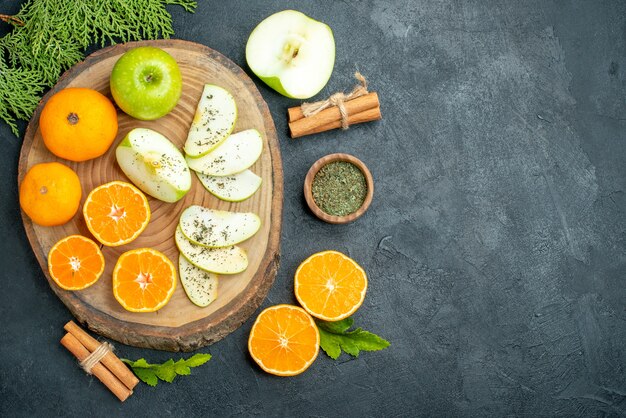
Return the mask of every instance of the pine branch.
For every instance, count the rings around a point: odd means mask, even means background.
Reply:
[[[7,23],[13,24],[19,26],[23,26],[24,22],[17,18],[13,16],[4,14],[0,14],[0,20],[1,20]]]
[[[14,134],[19,137],[18,126],[17,128],[16,119],[28,120],[34,111],[39,101],[39,99],[45,87],[45,83],[41,81],[40,74],[36,71],[21,68],[19,69],[8,68],[3,60],[0,58],[0,119],[4,120],[9,126]]]
[[[178,5],[192,13],[198,4],[191,0],[28,0],[22,6],[17,15],[4,17],[0,14],[0,19],[13,24],[14,30],[0,39],[0,118],[6,122],[17,136],[16,119],[29,120],[45,88],[53,86],[63,72],[84,58],[84,50],[92,44],[105,45],[144,39],[168,38],[173,34],[172,19],[165,5]]]

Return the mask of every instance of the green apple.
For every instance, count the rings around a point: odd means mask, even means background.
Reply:
[[[228,176],[211,176],[200,173],[196,173],[198,177],[205,189],[218,198],[225,201],[232,202],[240,202],[247,199],[255,193],[261,185],[262,181],[261,177],[248,170]]]
[[[246,252],[241,248],[237,246],[232,246],[221,248],[211,248],[199,245],[192,242],[187,239],[178,225],[175,234],[175,242],[182,255],[190,262],[194,265],[203,270],[219,274],[236,274],[245,270],[248,265],[248,260]]]
[[[210,152],[218,146],[229,136],[233,129],[237,116],[237,109],[235,100],[229,92],[219,86],[206,84],[204,88],[202,95],[197,106],[195,115],[190,128],[184,148],[185,152],[189,157],[196,158],[204,155]]]
[[[160,200],[167,202],[174,202],[179,200],[191,189],[191,176],[190,171],[182,154],[175,145],[159,132],[144,128],[137,128],[130,131],[118,146],[116,150],[116,159],[121,169],[136,186],[146,193]]]
[[[181,254],[179,257],[179,267],[180,279],[184,290],[191,302],[200,307],[206,307],[216,299],[218,294],[218,289],[219,279],[217,275],[200,269],[192,264]]]
[[[113,98],[122,111],[137,119],[144,120],[155,120],[169,113],[177,104],[182,92],[182,76],[176,60],[164,50],[153,47],[138,47],[128,51],[115,63],[110,78],[110,87]]]
[[[251,213],[232,212],[219,210],[209,209],[201,206],[193,205],[184,210],[181,215],[179,223],[181,231],[187,239],[196,244],[212,248],[228,247],[237,244],[250,238],[258,231],[261,225],[261,221],[257,214]]]
[[[217,176],[227,176],[245,171],[256,162],[262,153],[263,145],[263,141],[260,133],[255,129],[249,129],[229,136],[226,140],[210,153],[198,158],[191,158],[187,156],[187,163],[192,170],[208,175]]]
[[[300,12],[292,10],[286,10],[274,14],[265,19],[252,31],[246,46],[246,60],[251,70],[269,86],[278,92],[290,98],[307,99],[317,94],[327,83],[333,70],[335,58],[335,45],[332,31],[328,25],[313,19]]]

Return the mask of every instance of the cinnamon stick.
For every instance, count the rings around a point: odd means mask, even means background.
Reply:
[[[290,134],[293,139],[334,129],[342,128],[342,124],[340,119],[332,120],[328,121],[328,119],[317,119],[314,121],[305,124],[300,122],[313,119],[327,110],[333,110],[331,109],[326,109],[318,114],[307,118],[302,119],[289,123]],[[348,123],[350,125],[382,119],[380,107],[374,107],[355,114],[349,112]],[[347,104],[351,102],[346,102]]]
[[[132,394],[132,390],[128,388],[114,375],[105,367],[100,362],[91,369],[92,374],[96,376],[119,400],[123,402]],[[82,361],[90,355],[90,351],[85,348],[78,339],[68,332],[60,341],[63,346],[69,351],[80,361]]]
[[[381,106],[376,92],[372,92],[345,102],[344,104],[348,114],[355,114],[373,108]],[[306,120],[315,125],[320,125],[341,119],[341,115],[339,109],[335,106],[323,110],[313,116],[309,116]],[[296,106],[288,109],[288,113],[289,123],[294,122],[305,118],[300,106]],[[323,123],[320,121],[326,121]]]
[[[140,382],[137,378],[127,366],[116,356],[111,352],[109,352],[99,361],[129,389],[131,390]],[[85,348],[91,352],[95,351],[98,347],[101,344],[71,320],[64,327],[64,329],[74,336]]]

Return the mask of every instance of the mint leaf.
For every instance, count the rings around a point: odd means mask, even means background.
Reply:
[[[211,359],[211,354],[198,353],[186,360],[182,358],[175,362],[171,359],[161,364],[151,364],[142,358],[135,361],[124,359],[120,359],[130,367],[137,377],[145,383],[151,386],[156,386],[159,379],[171,383],[179,375],[191,375],[191,368],[200,366]]]
[[[345,333],[348,329],[352,327],[354,320],[350,317],[339,321],[333,322],[317,321],[318,328],[323,328],[324,330],[334,334],[341,334]]]
[[[185,361],[185,365],[192,368],[195,367],[202,365],[209,361],[211,359],[211,355],[209,354],[201,353],[197,353]]]
[[[353,357],[358,357],[360,351],[376,351],[384,349],[390,345],[388,341],[374,334],[359,328],[352,331],[347,331],[353,324],[353,318],[348,318],[336,322],[316,321],[320,334],[320,346],[325,353],[330,357],[335,360],[340,356],[342,350]]]
[[[130,367],[137,368],[149,368],[150,366],[144,358],[142,358],[134,362],[124,359],[121,360],[128,364],[132,366]]]
[[[181,375],[189,375],[190,373],[190,369],[189,367],[185,365],[185,360],[181,359],[175,363],[175,370],[176,374]]]
[[[155,369],[155,373],[159,379],[171,383],[177,375],[175,369],[174,364],[174,360],[170,359]]]
[[[158,379],[153,370],[149,369],[141,368],[136,368],[138,369],[133,369],[133,371],[138,378],[150,386],[156,386],[158,382]]]

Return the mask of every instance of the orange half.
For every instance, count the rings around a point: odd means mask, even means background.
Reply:
[[[131,184],[120,181],[114,181],[102,185],[92,190],[89,194],[83,206],[83,213],[88,228],[95,238],[103,244],[109,246],[118,246],[126,244],[136,239],[147,226],[150,219],[150,208],[146,197],[141,191]]]
[[[94,284],[100,277],[104,271],[105,261],[102,252],[95,242],[81,235],[72,235],[58,241],[51,249],[48,254],[48,268],[51,277],[58,286],[66,290],[82,290]]]
[[[264,371],[277,376],[293,376],[304,372],[314,361],[318,355],[320,338],[318,329],[312,317],[300,307],[289,305],[277,305],[266,309],[259,314],[251,330],[248,342],[248,348],[251,356]]]
[[[140,248],[123,253],[119,258],[113,272],[112,280],[114,297],[126,310],[134,312],[154,312],[165,306],[171,298],[176,287],[177,275],[173,263],[161,252],[148,248]]]
[[[361,305],[365,297],[368,282],[366,273],[354,260],[337,251],[325,251],[314,254],[301,263],[295,274],[294,284],[295,296],[304,309],[314,317],[328,321],[338,321],[351,316]]]

